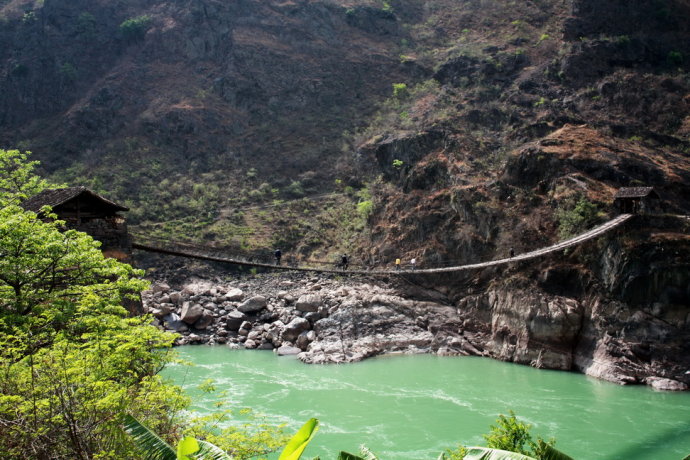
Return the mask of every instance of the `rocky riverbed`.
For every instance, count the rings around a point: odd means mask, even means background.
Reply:
[[[382,353],[436,353],[450,355],[484,354],[474,333],[463,337],[461,324],[456,324],[457,334],[449,334],[445,331],[456,315],[456,308],[433,302],[407,300],[397,295],[392,287],[356,279],[335,279],[317,276],[297,281],[289,275],[265,275],[221,283],[198,279],[191,279],[174,288],[165,282],[155,282],[143,295],[145,309],[155,317],[157,325],[180,334],[177,344],[224,344],[251,349],[273,350],[280,355],[294,355],[306,363],[339,363],[356,361]]]
[[[646,384],[661,390],[687,390],[690,377],[687,359],[678,347],[676,326],[645,315],[643,310],[628,309],[619,302],[608,302],[595,298],[584,301],[515,286],[491,289],[452,300],[436,291],[417,288],[417,295],[411,295],[399,284],[348,276],[313,275],[309,277],[286,273],[247,275],[228,280],[195,277],[169,284],[164,281],[154,281],[150,290],[143,293],[144,308],[161,328],[178,333],[177,344],[223,344],[236,348],[272,350],[279,355],[296,355],[302,361],[315,364],[352,362],[383,353],[435,353],[441,355],[477,355],[549,369],[573,370],[621,384]],[[677,348],[677,357],[668,351]],[[668,343],[659,343],[660,336]]]

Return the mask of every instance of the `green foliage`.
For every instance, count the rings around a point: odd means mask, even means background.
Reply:
[[[150,317],[130,317],[123,304],[149,285],[139,277],[144,273],[113,259],[104,258],[98,243],[86,234],[65,228],[46,207],[40,217],[19,207],[16,202],[38,191],[47,184],[32,174],[35,163],[26,161],[26,155],[15,151],[0,151],[0,258],[0,428],[0,444],[8,458],[36,458],[105,459],[139,458],[136,446],[123,430],[122,421],[126,413],[144,422],[164,440],[174,439],[183,428],[182,411],[190,404],[179,387],[168,385],[157,374],[175,356],[167,351],[175,337],[152,326]],[[195,430],[210,429],[197,421]],[[260,434],[273,438],[273,430]],[[198,443],[204,449],[204,440]]]
[[[282,452],[278,460],[298,460],[306,447],[318,430],[318,419],[312,418],[306,422],[290,440]]]
[[[670,66],[678,66],[682,65],[684,61],[684,57],[682,52],[675,50],[674,51],[670,51],[667,56],[667,60]]]
[[[28,161],[28,157],[31,152],[25,152],[23,153],[18,150],[4,150],[0,149],[0,206],[4,206],[11,203],[17,204],[27,198],[34,195],[46,188],[50,187],[49,183],[34,174],[34,170],[39,162],[35,161]]]
[[[32,24],[36,22],[37,18],[35,12],[31,11],[26,11],[22,17],[22,23],[27,24]]]
[[[559,225],[559,236],[563,239],[569,238],[578,234],[592,226],[599,218],[599,211],[596,205],[590,202],[584,197],[580,197],[579,199],[566,201],[562,206],[557,209],[555,215]]]
[[[232,460],[232,457],[217,446],[211,443],[188,436],[183,437],[177,444],[177,448],[175,449],[157,435],[145,425],[127,413],[124,419],[124,423],[125,431],[129,434],[136,444],[139,450],[145,455],[147,460]]]
[[[122,22],[119,27],[120,32],[125,40],[131,41],[135,41],[143,39],[148,29],[150,28],[152,21],[151,17],[147,15],[144,15],[128,19]]]
[[[81,37],[85,39],[92,39],[96,35],[97,29],[96,19],[91,13],[87,12],[82,12],[78,17],[76,26],[77,34]]]
[[[397,98],[398,99],[403,99],[409,96],[409,91],[407,85],[404,83],[393,83],[393,97]]]
[[[392,166],[396,169],[401,169],[404,163],[403,161],[398,159],[394,159],[392,163]]]
[[[365,220],[368,219],[372,212],[374,207],[372,197],[370,192],[368,188],[364,188],[357,193],[359,200],[357,204],[357,212],[361,218]]]
[[[289,196],[295,198],[304,197],[305,193],[302,183],[299,181],[292,181],[289,186],[285,189],[285,193]]]
[[[459,445],[454,449],[447,449],[439,456],[439,460],[463,460],[467,453],[467,449],[464,445]]]
[[[67,62],[62,65],[59,70],[60,75],[64,81],[71,82],[75,81],[77,77],[77,70],[72,64]]]
[[[266,423],[265,418],[256,414],[250,409],[244,409],[238,414],[242,417],[243,423],[226,424],[234,414],[229,410],[223,409],[208,415],[197,417],[190,421],[185,433],[198,439],[211,443],[236,458],[249,458],[267,454],[277,451],[288,440],[284,434],[282,425],[274,426]],[[220,402],[215,405],[219,408],[224,404]],[[222,428],[218,427],[228,424]]]
[[[529,455],[529,446],[531,441],[531,437],[529,433],[530,425],[525,424],[517,420],[514,413],[510,411],[509,416],[499,415],[496,426],[491,425],[491,431],[488,435],[484,435],[488,447],[515,452],[525,455]]]
[[[7,428],[0,431],[0,443],[13,455],[34,451],[37,457],[93,458],[96,454],[109,458],[110,451],[127,458],[132,445],[121,442],[120,414],[126,409],[156,420],[169,421],[168,410],[185,402],[179,391],[164,384],[156,374],[170,357],[153,349],[169,347],[174,337],[148,325],[148,318],[129,318],[122,304],[128,296],[139,292],[148,285],[137,277],[143,273],[113,259],[104,259],[97,242],[85,234],[71,230],[63,231],[62,222],[54,220],[45,221],[13,204],[0,209],[0,316],[0,425]],[[164,422],[157,421],[154,425],[163,429]]]

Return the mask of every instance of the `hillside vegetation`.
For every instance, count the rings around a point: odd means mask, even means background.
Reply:
[[[298,257],[329,257],[344,251],[367,263],[388,263],[397,256],[416,257],[428,265],[474,261],[507,253],[509,247],[527,250],[590,225],[607,213],[617,186],[655,185],[668,213],[688,212],[690,135],[690,6],[682,0],[640,0],[636,2],[472,0],[313,1],[127,0],[5,0],[0,3],[0,62],[0,145],[32,151],[56,181],[89,186],[131,207],[130,218],[135,230],[160,237],[190,240],[262,253],[276,245]]]

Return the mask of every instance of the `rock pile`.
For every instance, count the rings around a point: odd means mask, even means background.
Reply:
[[[391,289],[362,282],[345,282],[316,277],[299,284],[280,276],[267,276],[226,283],[214,283],[202,280],[190,281],[176,289],[164,282],[156,282],[143,295],[145,310],[153,316],[158,326],[180,334],[176,344],[223,344],[250,349],[273,350],[280,355],[297,355],[301,360],[311,363],[332,363],[356,361],[385,352],[411,353],[474,354],[478,352],[474,345],[439,325],[453,323],[452,317],[457,315],[455,309],[437,303],[410,301],[394,295]]]

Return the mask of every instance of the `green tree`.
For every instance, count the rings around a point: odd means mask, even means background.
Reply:
[[[6,150],[0,149],[0,206],[4,206],[10,203],[18,203],[50,186],[48,182],[35,175],[34,169],[40,163],[37,161],[28,161],[28,157],[31,152],[25,152],[23,153],[18,150]]]
[[[119,27],[120,32],[125,40],[134,41],[142,40],[150,27],[153,19],[147,15],[143,15],[137,17],[128,19],[122,22]]]
[[[160,351],[171,345],[174,337],[151,326],[148,318],[130,318],[122,304],[125,297],[135,295],[148,285],[140,277],[142,272],[102,255],[98,243],[86,234],[66,229],[46,208],[41,218],[15,204],[42,189],[47,183],[32,173],[37,163],[27,161],[27,154],[12,149],[0,153],[0,280],[0,443],[8,458],[131,458],[133,445],[124,434],[119,422],[126,410],[146,419],[162,433],[175,431],[175,414],[188,403],[179,389],[163,382],[157,374],[172,356]]]
[[[570,200],[556,210],[556,218],[559,224],[559,234],[562,239],[566,239],[576,235],[592,226],[596,222],[599,217],[599,211],[596,205],[590,202],[584,197],[580,197],[576,200]]]

